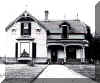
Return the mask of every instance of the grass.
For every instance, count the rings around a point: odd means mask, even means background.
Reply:
[[[39,65],[41,64],[38,65],[30,66],[26,64],[7,64],[6,67],[5,71],[6,69],[5,73],[6,75],[5,76],[5,80],[1,83],[27,83],[35,78],[45,69],[47,65]]]
[[[74,70],[74,71],[83,75],[92,79],[95,79],[95,65],[64,65],[70,69]]]

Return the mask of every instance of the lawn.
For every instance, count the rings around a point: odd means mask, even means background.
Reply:
[[[64,65],[67,67],[75,71],[76,72],[81,74],[92,79],[95,79],[95,65]]]
[[[5,69],[6,71],[5,72],[6,76],[5,74],[5,80],[1,83],[25,83],[29,82],[38,76],[47,66],[48,65],[39,65],[35,64],[34,66],[30,66],[26,64],[7,64]]]

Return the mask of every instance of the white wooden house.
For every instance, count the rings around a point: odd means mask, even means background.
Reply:
[[[89,43],[85,38],[86,33],[87,35],[87,25],[79,20],[63,20],[49,21],[48,18],[48,11],[45,11],[45,21],[40,21],[38,20],[26,11],[23,13],[18,17],[11,23],[6,27],[7,41],[7,51],[6,57],[12,57],[16,58],[17,61],[22,61],[31,60],[29,61],[33,60],[38,63],[47,62],[47,61],[51,63],[60,63],[66,62],[71,59],[75,60],[79,59],[81,62],[85,62],[86,56],[85,51],[88,46],[88,42]]]

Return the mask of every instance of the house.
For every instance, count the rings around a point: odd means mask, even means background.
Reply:
[[[45,14],[45,19],[44,21],[40,21],[38,20],[29,13],[26,11],[23,13],[18,17],[11,23],[7,26],[5,30],[6,30],[7,38],[8,43],[7,44],[8,51],[6,55],[6,57],[13,57],[17,60],[16,61],[22,62],[29,61],[33,61],[36,63],[42,63],[46,62],[51,63],[62,63],[74,60],[78,60],[81,62],[85,62],[87,58],[86,52],[86,48],[88,48],[89,44],[89,43],[85,36],[86,36],[88,32],[87,31],[87,25],[79,20],[78,19],[74,20],[61,20],[51,21],[48,19],[48,15],[49,13],[46,9]]]

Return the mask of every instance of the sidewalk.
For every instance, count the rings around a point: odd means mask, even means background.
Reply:
[[[44,73],[43,71],[42,74],[37,78],[87,78],[87,77],[75,72],[68,68],[63,65],[50,65],[45,69]]]
[[[35,82],[32,83],[97,83],[87,77],[80,74],[68,68],[63,65],[49,65],[41,74],[35,81]]]

